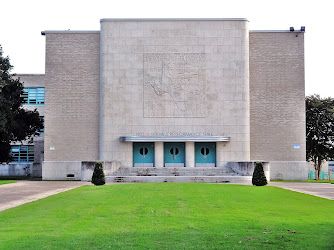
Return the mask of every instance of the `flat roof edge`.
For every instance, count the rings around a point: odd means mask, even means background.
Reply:
[[[48,30],[44,31],[41,31],[41,33],[42,35],[56,33],[100,33],[100,31],[98,30]]]
[[[291,31],[289,30],[249,30],[249,32],[253,32],[256,33],[254,32],[263,33],[305,33],[304,31],[298,30]]]
[[[45,76],[45,74],[39,73],[14,73],[16,77],[17,76],[42,76],[40,75]]]
[[[112,21],[116,22],[119,21],[125,21],[123,22],[130,21],[249,21],[245,18],[103,18],[99,20],[101,21],[99,22]]]

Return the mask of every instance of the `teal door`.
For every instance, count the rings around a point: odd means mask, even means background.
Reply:
[[[154,143],[150,142],[140,143],[134,142],[133,145],[133,166],[136,167],[153,167],[154,165]]]
[[[195,166],[198,167],[215,167],[216,165],[216,143],[214,142],[199,142],[195,143]]]
[[[164,145],[164,166],[167,167],[184,167],[185,163],[185,143],[183,142],[165,142]]]

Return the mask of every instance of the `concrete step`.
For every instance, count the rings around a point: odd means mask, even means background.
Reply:
[[[222,168],[209,167],[199,168],[172,168],[168,167],[164,168],[144,168],[137,167],[133,168],[121,168],[112,174],[114,176],[223,176],[244,175],[239,173],[231,171],[230,169]]]
[[[247,184],[251,185],[252,176],[106,176],[106,182],[113,183],[138,183],[161,182],[172,182],[191,183],[195,182],[204,183],[230,183]]]
[[[235,173],[223,173],[213,174],[215,173],[206,174],[206,175],[202,173],[123,173],[118,172],[116,173],[115,173],[111,176],[222,176],[220,175],[227,176],[241,176]]]

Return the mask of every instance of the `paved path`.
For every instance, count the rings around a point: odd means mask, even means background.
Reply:
[[[334,200],[334,184],[326,183],[317,183],[297,182],[270,182],[269,185],[286,189],[299,192],[308,194],[328,199],[333,200]]]
[[[85,185],[91,185],[91,182],[71,181],[18,181],[15,183],[0,185],[0,211],[1,211],[30,202],[40,199],[44,198],[51,195],[66,191]]]

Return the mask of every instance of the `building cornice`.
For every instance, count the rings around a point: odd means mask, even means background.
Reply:
[[[139,21],[249,21],[245,18],[104,18],[99,20],[101,21],[99,22],[107,22],[109,21],[116,22]]]
[[[88,33],[100,33],[100,31],[96,30],[48,30],[44,31],[41,31],[41,35],[49,34],[64,33],[69,34],[74,33],[72,34]]]

